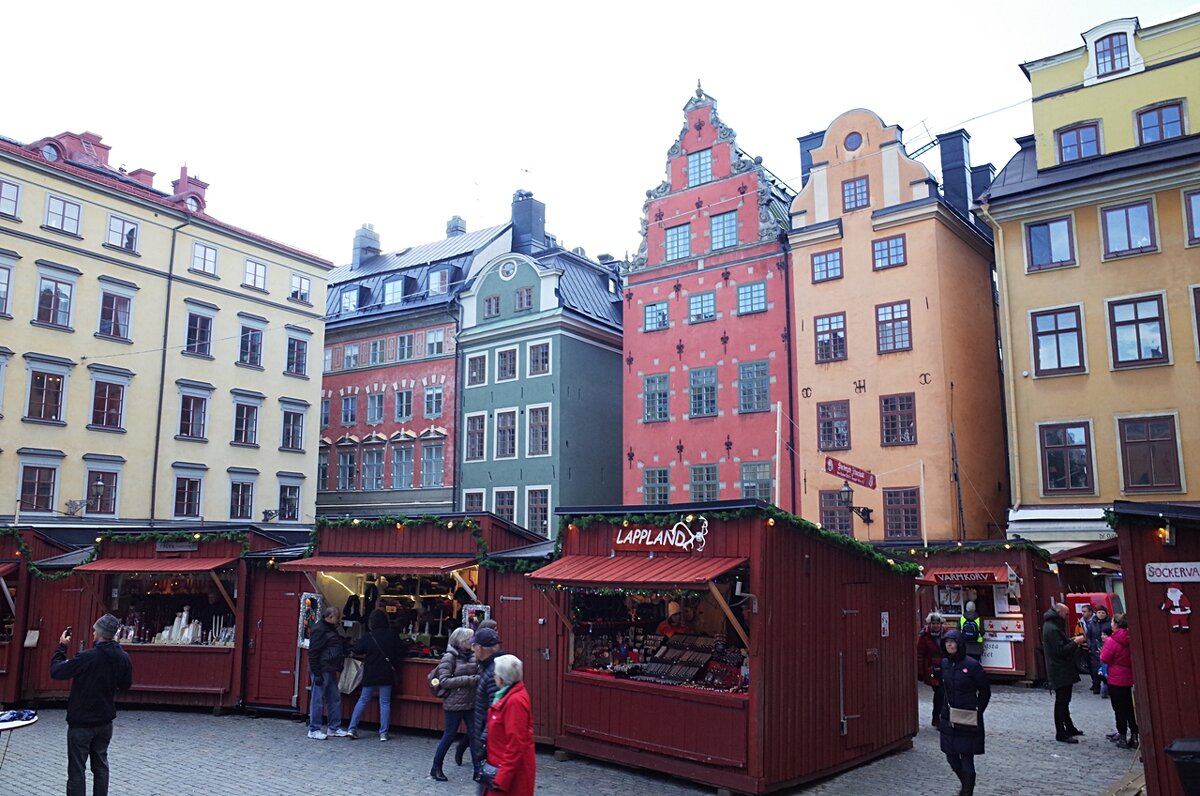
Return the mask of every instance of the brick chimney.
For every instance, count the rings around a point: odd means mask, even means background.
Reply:
[[[172,182],[173,195],[171,201],[186,202],[188,197],[194,197],[199,204],[199,209],[203,210],[206,204],[205,192],[209,184],[189,175],[185,164],[180,171],[180,177]]]
[[[966,217],[970,218],[970,209],[973,202],[969,146],[970,137],[965,129],[959,129],[937,136],[942,168],[942,188],[946,203]]]
[[[153,188],[153,180],[156,173],[145,169],[140,168],[126,174],[128,177],[148,188]]]

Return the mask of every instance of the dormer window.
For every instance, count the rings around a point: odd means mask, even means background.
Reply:
[[[1146,67],[1144,59],[1138,50],[1138,21],[1135,16],[1106,22],[1082,34],[1085,43],[1087,59],[1083,76],[1083,85],[1088,86],[1142,72]]]
[[[447,293],[448,289],[448,271],[445,269],[431,272],[429,276],[429,287],[428,291],[429,295],[442,295]]]
[[[346,290],[341,297],[341,312],[354,312],[358,307],[358,290],[356,288]]]
[[[1097,75],[1101,77],[1114,73],[1128,70],[1130,65],[1128,43],[1128,37],[1126,33],[1116,33],[1100,39],[1096,41],[1095,48]]]

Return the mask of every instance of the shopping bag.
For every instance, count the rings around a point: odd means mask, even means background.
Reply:
[[[347,658],[344,662],[342,672],[338,684],[339,691],[344,694],[350,694],[360,686],[363,678],[363,666],[361,662],[353,658]]]

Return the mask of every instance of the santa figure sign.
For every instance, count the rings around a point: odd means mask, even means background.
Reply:
[[[1161,606],[1161,610],[1165,611],[1170,615],[1172,632],[1188,632],[1191,611],[1189,599],[1178,584],[1170,584],[1166,591],[1165,599]]]

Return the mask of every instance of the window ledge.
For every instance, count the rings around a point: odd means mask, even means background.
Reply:
[[[114,336],[96,332],[93,336],[98,339],[129,345],[133,344],[132,340],[128,338]]]
[[[33,319],[29,321],[31,326],[69,333],[75,333],[73,327],[50,323],[49,323]]]
[[[190,274],[204,277],[215,281],[219,281],[219,277],[217,274],[190,267],[186,270]]]
[[[287,300],[292,303],[308,307],[314,306],[311,301],[299,299],[289,296]]]
[[[202,437],[195,437],[179,435],[175,435],[175,440],[180,441],[194,442],[201,443],[207,443],[209,439]]]
[[[1121,364],[1115,364],[1111,367],[1112,372],[1117,372],[1139,370],[1149,368],[1170,366],[1174,363],[1168,359],[1142,362],[1141,361]]]
[[[58,228],[46,225],[41,225],[40,229],[59,235],[81,241],[85,239],[76,233],[71,232]]]
[[[86,427],[89,430],[110,433],[123,434],[127,433],[126,429],[119,427],[112,427],[93,424],[87,424]]]
[[[259,286],[243,283],[241,285],[242,288],[266,295],[270,293],[266,288],[258,287]]]
[[[214,361],[215,359],[212,355],[182,350],[181,355],[192,358]]]
[[[256,449],[260,448],[260,445],[256,443],[249,443],[245,442],[231,441],[229,444],[234,447]]]
[[[1055,271],[1067,268],[1078,268],[1080,264],[1076,261],[1070,261],[1068,262],[1056,263],[1043,266],[1027,267],[1025,271],[1026,275],[1032,275],[1042,273]]]
[[[5,312],[0,312],[0,319],[8,320],[12,320],[13,316]]]
[[[306,449],[300,448],[294,448],[280,446],[277,451],[288,453],[293,453],[304,454]]]
[[[736,413],[740,415],[760,413],[767,413],[772,411],[772,407],[768,407],[764,408],[758,408],[746,409],[738,408]]]
[[[714,321],[718,319],[714,315],[713,317],[701,318],[692,318],[687,321],[688,325],[693,325],[711,322],[716,322]]]
[[[650,328],[643,328],[643,333],[650,333],[662,331],[669,331],[671,325],[667,324],[669,325]]]
[[[2,212],[0,212],[0,218],[18,223],[21,223],[21,218],[15,215],[10,214]]]
[[[264,367],[260,365],[256,365],[239,361],[233,363],[238,367],[259,371],[265,371]]]
[[[309,380],[309,376],[305,374],[291,372],[286,370],[282,372],[282,375],[293,378],[305,380]]]
[[[739,317],[751,315],[756,314],[761,314],[768,311],[765,307],[764,309],[760,309],[744,311],[739,311],[735,314]]]
[[[1155,245],[1155,247],[1134,249],[1116,252],[1106,252],[1102,255],[1101,262],[1109,262],[1128,259],[1144,255],[1160,253],[1161,249]]]
[[[102,244],[103,248],[122,253],[126,255],[140,258],[141,257],[140,253],[135,250],[132,250],[122,246],[117,246],[106,242]]]
[[[67,423],[61,420],[44,419],[27,416],[22,417],[22,422],[38,425],[42,425],[66,427]]]

